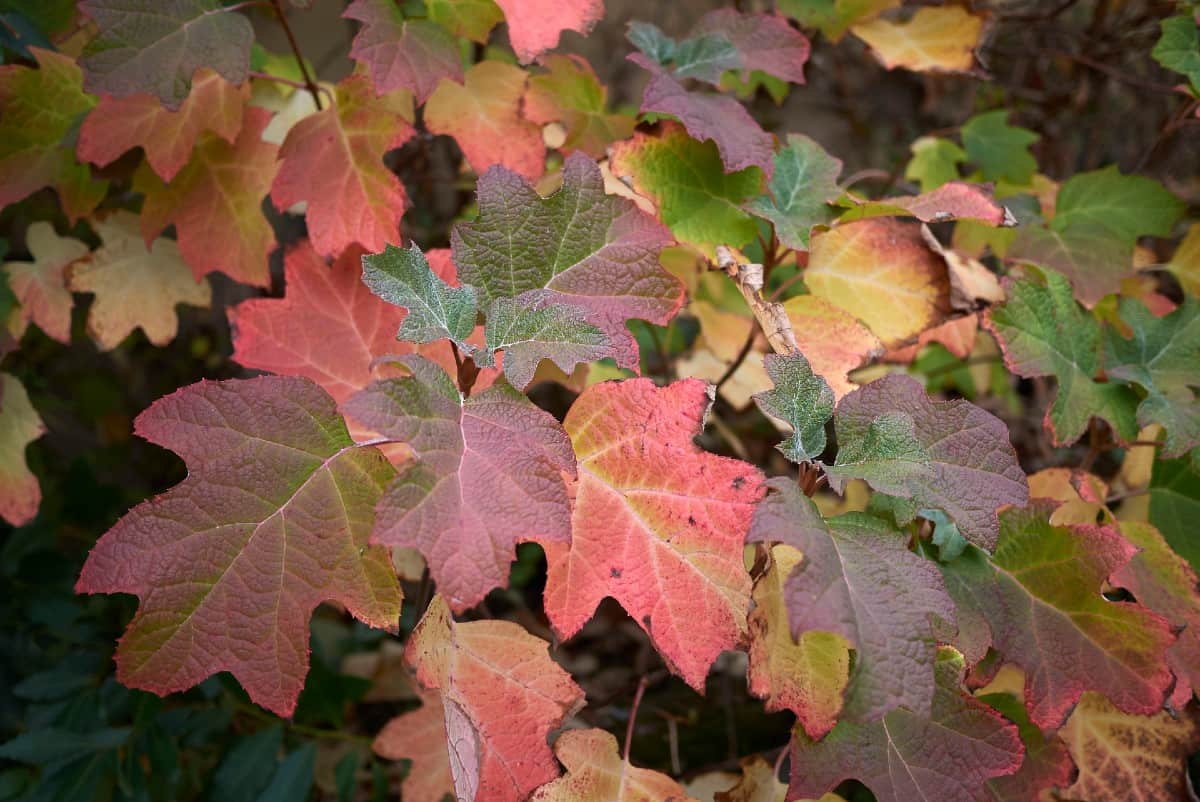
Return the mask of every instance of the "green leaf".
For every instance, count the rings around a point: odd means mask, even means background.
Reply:
[[[307,799],[314,782],[314,768],[316,752],[316,744],[309,742],[292,752],[279,764],[267,786],[258,797],[257,802],[302,802]]]
[[[408,310],[396,338],[421,344],[443,339],[451,339],[463,353],[471,353],[475,347],[465,342],[474,330],[477,310],[476,290],[469,286],[453,288],[433,272],[420,248],[413,243],[407,250],[389,244],[382,253],[363,256],[363,281],[372,292],[385,301]]]
[[[51,770],[100,752],[115,749],[127,742],[132,732],[127,728],[110,728],[81,733],[55,728],[44,728],[24,733],[0,745],[0,758],[46,767]]]
[[[807,250],[813,226],[830,222],[835,215],[829,204],[842,193],[836,182],[842,170],[842,162],[828,154],[817,142],[803,135],[789,134],[786,146],[775,154],[774,161],[774,173],[768,187],[768,193],[753,199],[743,207],[748,211],[772,222],[778,239],[785,247]]]
[[[232,83],[239,84],[247,80],[254,32],[249,20],[243,15],[227,10],[221,0],[174,0],[166,4],[160,0],[84,0],[78,7],[98,25],[98,34],[85,47],[80,63],[84,72],[84,88],[91,93],[125,97],[142,92],[155,94],[168,109],[178,109],[190,91],[193,73],[204,66],[213,69]]]
[[[601,330],[587,321],[585,311],[578,307],[556,302],[553,294],[543,290],[532,290],[514,299],[496,298],[488,309],[485,333],[486,350],[475,353],[475,362],[482,367],[494,366],[493,353],[504,350],[503,372],[514,387],[522,390],[531,382],[541,359],[549,359],[569,376],[577,364],[595,361],[614,355],[610,340]]]
[[[1105,365],[1108,376],[1140,385],[1147,394],[1137,408],[1138,423],[1142,426],[1160,422],[1166,429],[1166,441],[1163,456],[1175,458],[1200,445],[1200,403],[1193,388],[1200,387],[1200,301],[1187,295],[1182,305],[1168,315],[1157,317],[1138,300],[1122,298],[1118,308],[1120,317],[1133,331],[1128,340],[1111,328],[1106,338]]]
[[[957,526],[941,510],[931,509],[920,509],[917,514],[934,524],[932,541],[938,548],[938,557],[941,562],[949,562],[960,556],[969,543],[961,534]]]
[[[1108,228],[1089,221],[1082,220],[1072,225],[1050,229],[1035,225],[1021,226],[1006,253],[1008,261],[1029,263],[1061,273],[1070,281],[1076,297],[1089,308],[1093,307],[1105,296],[1119,291],[1123,279],[1134,273],[1132,243],[1123,241]]]
[[[1008,302],[987,311],[982,324],[996,337],[1003,352],[1005,364],[1012,373],[1027,378],[1054,376],[1059,386],[1046,413],[1046,423],[1057,445],[1067,445],[1076,441],[1084,432],[1092,415],[1101,418],[1109,423],[1120,438],[1130,441],[1136,437],[1135,411],[1137,400],[1130,388],[1121,383],[1100,383],[1095,380],[1100,367],[1101,330],[1098,321],[1077,304],[1066,279],[1054,271],[1045,271],[1044,284],[1032,279],[1025,279],[1007,284]]]
[[[998,530],[997,510],[1006,505],[1024,505],[1028,499],[1028,484],[1009,439],[1008,427],[1000,419],[964,400],[933,401],[913,378],[895,373],[870,383],[843,397],[837,408],[835,419],[839,451],[835,464],[826,469],[831,487],[840,494],[847,479],[861,478],[878,491],[908,499],[917,506],[942,509],[955,523],[966,539],[987,549],[994,546]],[[900,513],[899,523],[906,524],[917,510]]]
[[[910,146],[912,156],[905,170],[905,178],[918,182],[922,192],[928,192],[948,182],[959,179],[959,164],[966,160],[967,154],[957,145],[951,141],[943,138],[926,136],[918,139]]]
[[[1071,226],[1088,223],[1106,228],[1122,240],[1131,244],[1144,235],[1166,237],[1171,235],[1174,226],[1187,206],[1155,180],[1142,176],[1123,176],[1114,164],[1104,169],[1078,174],[1066,181],[1058,192],[1054,217],[1050,224],[1053,229],[1061,231]]]
[[[1161,36],[1151,52],[1151,56],[1162,66],[1185,76],[1190,83],[1193,92],[1200,94],[1200,35],[1194,16],[1190,14],[1181,14],[1161,21]]]
[[[974,116],[960,129],[966,154],[969,160],[979,166],[985,179],[991,181],[1005,181],[1021,186],[1028,185],[1037,167],[1036,161],[1029,151],[1029,146],[1040,138],[1038,133],[1007,124],[1008,110],[997,110]]]
[[[278,753],[282,745],[283,729],[278,723],[252,734],[236,740],[225,754],[213,775],[209,796],[210,802],[252,802],[271,780],[276,767]]]
[[[1188,457],[1171,460],[1159,460],[1154,463],[1149,492],[1150,499],[1149,520],[1161,533],[1173,550],[1188,561],[1194,569],[1200,571],[1200,538],[1196,532],[1196,523],[1200,518],[1200,452],[1194,452]]]
[[[1001,534],[992,559],[971,546],[958,560],[940,565],[959,613],[957,646],[971,665],[983,657],[991,645],[1003,660],[1023,668],[1026,679],[1025,698],[1031,722],[1044,729],[1058,728],[1085,690],[1100,691],[1123,711],[1145,716],[1160,710],[1173,678],[1164,656],[1174,637],[1167,622],[1134,603],[1108,601],[1103,594],[1106,581],[1133,557],[1137,550],[1112,527],[1051,525],[1048,520],[1058,504],[1039,498],[1023,509],[1010,508],[1001,514]]]
[[[651,23],[634,20],[629,23],[626,35],[627,39],[640,51],[658,63],[664,65],[671,61],[675,58],[677,45],[674,39],[668,36],[657,26]]]
[[[493,0],[425,0],[426,9],[430,20],[441,25],[455,35],[467,38],[485,45],[492,29],[504,19],[503,13]]]
[[[619,177],[630,177],[636,190],[655,201],[661,219],[681,241],[701,246],[728,245],[741,248],[757,235],[757,223],[741,207],[747,198],[762,191],[763,174],[759,168],[753,167],[727,174],[715,143],[694,141],[679,125],[667,124],[658,137],[640,134],[613,147],[612,168]]]
[[[774,385],[774,389],[754,395],[754,400],[764,413],[784,421],[792,427],[794,433],[776,447],[790,460],[797,463],[814,460],[820,456],[826,445],[825,425],[833,415],[835,399],[832,389],[821,376],[814,374],[808,361],[801,352],[796,351],[786,355],[768,355],[764,360],[766,370]]]
[[[729,39],[719,34],[706,34],[684,40],[679,44],[674,53],[677,76],[695,78],[715,84],[719,82],[721,74],[740,67],[741,61],[738,51]]]

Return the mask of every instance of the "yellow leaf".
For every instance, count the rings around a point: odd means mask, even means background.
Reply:
[[[852,27],[851,31],[871,47],[882,64],[889,69],[901,67],[916,71],[938,71],[967,72],[974,66],[974,51],[979,46],[984,20],[970,14],[958,6],[930,7],[920,7],[909,21],[897,23],[881,17]]]

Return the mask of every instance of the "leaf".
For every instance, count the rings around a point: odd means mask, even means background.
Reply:
[[[975,62],[974,54],[981,42],[984,20],[957,6],[919,8],[907,22],[895,22],[882,18],[854,25],[850,30],[870,46],[881,63],[888,69],[899,67],[922,72],[971,72]]]
[[[815,295],[800,295],[787,300],[783,306],[796,338],[798,349],[809,361],[814,373],[824,378],[834,392],[835,398],[839,399],[857,387],[848,377],[849,372],[861,366],[870,359],[883,353],[883,348],[876,336],[850,314],[839,307]]]
[[[1140,802],[1186,798],[1190,784],[1187,780],[1187,759],[1200,745],[1200,731],[1194,710],[1183,711],[1178,719],[1164,710],[1149,716],[1134,716],[1120,711],[1100,694],[1088,693],[1083,696],[1060,733],[1080,771],[1074,783],[1063,791],[1066,797],[1081,799],[1119,799]]]
[[[688,378],[659,389],[648,378],[592,385],[574,402],[564,422],[580,463],[570,544],[547,544],[548,572],[544,606],[556,634],[565,639],[577,633],[603,598],[611,595],[642,626],[670,669],[696,690],[703,689],[708,669],[722,650],[735,648],[745,637],[751,586],[742,561],[743,544],[755,504],[762,495],[762,475],[750,464],[701,451],[693,442],[711,402],[707,383]]]
[[[528,63],[544,52],[557,47],[562,31],[573,31],[586,35],[604,15],[603,0],[496,0],[497,5],[501,8],[507,21],[509,38],[515,53],[522,64]]]
[[[465,342],[475,328],[477,305],[476,292],[473,287],[452,287],[433,272],[420,248],[414,244],[405,250],[389,244],[383,252],[364,256],[362,280],[375,295],[388,303],[408,310],[395,338],[416,343],[428,343],[448,338],[469,355],[475,348]]]
[[[87,245],[77,239],[59,236],[50,222],[37,221],[30,224],[25,233],[26,245],[33,258],[32,262],[18,261],[4,263],[3,272],[7,274],[8,284],[20,304],[16,314],[16,337],[24,331],[29,322],[33,322],[50,337],[64,344],[70,344],[73,300],[66,287],[65,272],[71,264],[89,253]]]
[[[659,137],[638,133],[631,139],[612,146],[611,167],[620,178],[629,177],[635,190],[655,202],[660,218],[680,241],[702,246],[727,245],[739,248],[752,240],[758,231],[754,219],[740,208],[747,198],[761,192],[763,176],[760,169],[753,167],[727,175],[715,144],[698,142],[687,135],[681,126],[664,125]]]
[[[1121,384],[1095,382],[1100,362],[1101,331],[1096,319],[1079,308],[1065,279],[1053,272],[1046,272],[1044,286],[1031,279],[1005,283],[1009,302],[989,309],[984,316],[982,325],[995,336],[1003,352],[1006,367],[1016,375],[1028,378],[1053,375],[1058,381],[1058,389],[1046,412],[1045,423],[1057,445],[1070,444],[1079,438],[1093,415],[1107,421],[1122,440],[1133,440],[1136,436],[1134,413],[1136,398],[1128,387]]]
[[[995,544],[999,529],[998,510],[1007,505],[1023,506],[1029,499],[1028,483],[1011,444],[1007,424],[988,412],[964,400],[932,401],[916,380],[904,375],[891,374],[868,384],[841,399],[835,419],[839,450],[835,464],[826,468],[831,487],[840,494],[847,479],[862,478],[877,491],[911,500],[921,506],[941,509],[952,519],[966,539],[988,550]]]
[[[0,208],[14,203],[47,186],[53,187],[59,195],[65,213],[72,222],[89,214],[105,196],[107,181],[92,179],[89,167],[77,163],[73,150],[71,134],[79,119],[94,107],[96,100],[82,92],[82,74],[70,57],[47,50],[30,48],[39,69],[13,64],[0,66],[0,105],[4,112],[0,120]]]
[[[1000,713],[1017,726],[1025,751],[1024,760],[1016,773],[995,777],[987,781],[988,801],[993,802],[1043,802],[1054,788],[1066,785],[1074,775],[1074,765],[1066,748],[1055,732],[1044,732],[1030,722],[1021,697],[1006,693],[981,694],[978,698]]]
[[[1121,320],[1131,327],[1134,336],[1126,339],[1112,329],[1106,333],[1104,362],[1108,376],[1137,384],[1148,394],[1137,407],[1137,418],[1140,426],[1158,423],[1166,427],[1166,443],[1162,455],[1169,458],[1179,456],[1200,445],[1200,403],[1194,389],[1200,387],[1200,301],[1186,295],[1183,302],[1175,311],[1158,318],[1140,302],[1130,299],[1120,299],[1118,308]]]
[[[951,181],[929,192],[914,196],[889,197],[877,200],[861,201],[850,195],[846,196],[853,205],[838,218],[840,223],[877,216],[911,216],[927,223],[936,223],[962,219],[978,221],[990,226],[1015,226],[1015,219],[1005,207],[995,202],[988,187],[957,181]]]
[[[941,565],[948,589],[958,608],[960,641],[968,662],[978,661],[990,642],[1001,660],[1019,665],[1026,675],[1026,703],[1031,721],[1043,730],[1057,728],[1083,692],[1091,689],[1106,694],[1125,711],[1148,716],[1161,708],[1172,678],[1163,656],[1173,638],[1165,621],[1133,602],[1110,602],[1102,595],[1103,583],[1132,559],[1136,550],[1110,526],[1055,526],[1047,522],[1056,504],[1046,500],[1033,500],[1026,509],[1010,509],[1001,514],[1001,535],[992,559],[970,546],[958,560]]]
[[[1165,267],[1174,275],[1181,285],[1185,293],[1196,296],[1200,296],[1200,223],[1193,223],[1188,228],[1184,237],[1178,245],[1170,260]]]
[[[1122,281],[1134,272],[1131,245],[1122,242],[1106,228],[1092,223],[1083,222],[1067,228],[1049,229],[1033,226],[1023,226],[1016,232],[1016,236],[1006,255],[1008,260],[1033,264],[1059,272],[1071,282],[1076,296],[1086,307],[1093,308],[1106,295],[1120,291]]]
[[[137,217],[129,212],[119,211],[103,221],[96,220],[91,223],[103,244],[85,261],[79,262],[69,269],[69,288],[75,292],[90,292],[96,294],[88,315],[88,332],[102,350],[109,350],[117,346],[136,328],[141,328],[152,345],[164,346],[175,338],[178,328],[175,306],[181,304],[209,308],[212,300],[212,291],[207,279],[196,279],[182,259],[176,242],[165,238],[156,238],[148,247],[140,235]]]
[[[677,802],[695,802],[682,787],[668,776],[652,770],[634,767],[619,755],[616,738],[603,729],[567,730],[555,742],[554,753],[567,771],[566,775],[539,788],[530,799],[534,802],[652,802],[659,800]]]
[[[1016,728],[986,705],[961,691],[963,659],[951,650],[943,650],[937,655],[934,702],[928,715],[901,708],[892,711],[880,721],[861,723],[842,721],[824,740],[814,743],[799,734],[793,739],[789,795],[816,796],[835,787],[844,779],[856,778],[866,784],[880,802],[909,802],[917,799],[980,802],[989,798],[984,785],[989,779],[1016,772],[1024,751]]]
[[[764,360],[767,372],[775,386],[772,390],[755,395],[754,400],[765,414],[784,421],[791,427],[793,434],[777,446],[778,450],[794,463],[813,461],[821,455],[826,445],[825,426],[833,414],[835,397],[827,382],[820,376],[815,374],[801,351],[784,355],[770,354]]]
[[[30,471],[25,460],[26,447],[46,432],[44,424],[32,405],[24,388],[18,379],[8,373],[0,373],[0,517],[16,528],[30,522],[36,517],[42,494],[37,479]]]
[[[266,788],[258,798],[258,802],[290,802],[308,797],[314,782],[314,767],[317,745],[310,741],[289,754],[279,765]]]
[[[276,172],[277,147],[260,139],[271,114],[262,109],[251,107],[245,110],[242,129],[233,145],[213,134],[203,134],[189,162],[167,185],[144,163],[134,174],[133,189],[146,195],[142,210],[142,235],[150,241],[168,225],[175,224],[180,252],[198,280],[209,272],[224,272],[234,280],[258,286],[270,285],[267,255],[276,246],[273,230],[261,211],[262,199],[267,195]]]
[[[331,398],[308,379],[293,377],[263,377],[193,384],[159,400],[136,418],[135,433],[184,457],[190,475],[176,487],[135,507],[97,542],[84,566],[75,590],[82,593],[131,593],[142,601],[116,652],[118,680],[130,686],[164,694],[188,688],[218,671],[231,671],[255,702],[284,717],[292,714],[308,668],[309,618],[317,604],[328,599],[343,604],[355,618],[375,627],[396,631],[402,595],[386,549],[367,545],[375,504],[393,471],[379,451],[354,446]]]
[[[757,166],[769,177],[773,170],[773,138],[763,130],[736,99],[724,95],[688,91],[666,71],[644,55],[637,53],[628,55],[627,59],[651,73],[651,78],[645,89],[640,109],[644,113],[668,114],[679,119],[691,137],[698,141],[711,140],[717,145],[726,174]]]
[[[240,737],[226,750],[213,776],[210,788],[212,798],[234,802],[251,802],[266,786],[270,780],[283,739],[283,727],[278,723],[274,723],[250,735]]]
[[[486,349],[476,352],[475,361],[479,366],[490,367],[494,364],[494,352],[504,351],[504,375],[515,388],[522,389],[531,383],[541,359],[549,359],[569,376],[578,364],[591,362],[614,355],[610,341],[603,331],[588,322],[586,311],[579,307],[556,302],[555,294],[545,290],[531,290],[514,299],[497,297],[488,308],[485,333]]]
[[[424,0],[429,19],[447,29],[456,36],[468,38],[478,43],[485,44],[492,29],[504,19],[503,13],[493,0]]]
[[[444,710],[451,771],[458,798],[515,802],[525,799],[535,788],[558,777],[558,770],[546,741],[548,733],[584,705],[584,693],[547,654],[548,644],[512,622],[494,620],[455,624],[444,599],[439,594],[432,602],[411,636],[405,654],[423,688],[440,691]]]
[[[759,71],[787,82],[803,84],[805,80],[803,69],[812,49],[807,38],[787,24],[786,20],[772,14],[744,14],[732,8],[718,8],[704,14],[691,31],[689,38],[712,36],[723,38],[731,44],[736,56],[736,69],[740,70],[744,81],[752,71]],[[701,74],[693,70],[685,70],[681,63],[678,75],[700,78],[718,86],[721,75],[717,73]]]
[[[487,172],[478,181],[479,216],[474,222],[456,224],[451,234],[452,251],[463,282],[476,287],[481,305],[490,308],[498,298],[516,298],[532,290],[548,290],[547,300],[582,308],[587,322],[602,331],[611,343],[619,366],[634,369],[638,366],[638,346],[626,327],[626,321],[637,318],[663,326],[678,312],[683,296],[681,284],[658,264],[660,250],[671,241],[667,230],[628,201],[605,194],[602,175],[592,160],[579,153],[568,156],[562,171],[562,188],[546,199],[517,175],[498,167]]]
[[[951,141],[943,138],[924,136],[914,141],[910,148],[912,156],[905,170],[905,178],[919,182],[922,192],[929,192],[959,177],[959,165],[966,160],[967,156],[964,150]]]
[[[407,353],[411,347],[396,340],[395,334],[405,316],[405,311],[374,296],[363,282],[359,249],[352,248],[331,267],[303,240],[288,250],[284,260],[286,292],[282,298],[252,298],[228,310],[234,345],[233,360],[248,368],[311,378],[339,403],[371,381],[371,360],[389,354]]]
[[[491,165],[500,165],[533,180],[544,172],[545,148],[540,127],[521,115],[521,102],[526,90],[527,76],[524,70],[506,63],[490,60],[478,63],[466,72],[462,86],[449,81],[440,83],[425,105],[424,121],[430,132],[454,137],[474,172],[481,174]]]
[[[445,713],[440,694],[435,691],[419,691],[422,707],[389,720],[373,741],[372,748],[376,754],[390,760],[407,759],[412,764],[405,776],[401,788],[402,798],[408,802],[442,802],[443,798],[454,793],[454,784],[450,764]]]
[[[389,485],[378,505],[373,542],[420,549],[441,592],[453,609],[461,611],[478,604],[492,588],[506,585],[517,541],[559,542],[570,540],[570,505],[564,475],[574,477],[575,464],[568,440],[557,420],[503,382],[465,399],[440,367],[417,355],[394,358],[412,373],[410,377],[375,381],[342,405],[349,416],[383,436],[408,444],[417,458]]]
[[[1057,195],[1054,217],[1050,224],[1053,229],[1062,231],[1070,227],[1087,224],[1105,228],[1122,241],[1130,245],[1143,235],[1168,237],[1187,205],[1155,180],[1141,176],[1121,174],[1115,164],[1103,169],[1075,174],[1062,185]]]
[[[1184,557],[1194,569],[1200,570],[1200,542],[1194,536],[1194,522],[1200,514],[1200,461],[1194,457],[1174,460],[1159,460],[1154,462],[1149,492],[1150,499],[1149,520],[1163,535],[1174,551]]]
[[[530,78],[523,109],[526,118],[540,125],[561,121],[568,133],[561,149],[568,152],[577,149],[596,159],[603,158],[609,145],[632,135],[636,121],[629,114],[607,112],[607,87],[601,83],[587,61],[576,55],[550,55],[542,60],[548,71]]]
[[[804,560],[786,581],[784,596],[793,635],[798,638],[811,631],[830,632],[844,637],[855,653],[842,719],[848,721],[874,721],[900,706],[925,716],[934,698],[934,666],[937,648],[934,626],[938,619],[953,624],[956,612],[933,563],[907,550],[907,538],[877,519],[853,512],[826,522],[793,482],[781,478],[768,481],[771,491],[757,509],[747,542],[783,543],[803,552]],[[823,793],[824,789],[808,786],[809,792]]]
[[[388,244],[400,242],[400,221],[409,203],[402,183],[383,162],[384,155],[412,138],[412,99],[406,92],[395,92],[376,99],[365,76],[351,75],[336,86],[333,104],[299,121],[288,133],[278,154],[282,163],[271,187],[271,198],[281,212],[300,202],[307,202],[306,220],[310,240],[317,251],[327,257],[337,256],[354,242],[373,252],[381,250]]]
[[[362,24],[351,45],[350,58],[367,65],[377,93],[382,95],[405,89],[412,93],[418,105],[426,102],[443,78],[460,84],[463,79],[462,63],[454,36],[439,24],[419,19],[406,20],[400,7],[391,0],[354,0],[341,15]]]
[[[788,622],[785,583],[804,558],[795,548],[781,544],[770,548],[771,560],[767,572],[755,582],[752,598],[754,605],[748,620],[750,635],[748,681],[750,693],[765,700],[767,712],[792,709],[808,737],[820,739],[834,727],[843,704],[843,695],[849,679],[850,657],[845,641],[837,635],[812,629],[803,632],[798,640],[793,639]]]
[[[1119,525],[1123,536],[1139,549],[1138,553],[1112,577],[1113,582],[1129,590],[1141,604],[1167,619],[1179,633],[1178,639],[1168,648],[1167,659],[1176,677],[1176,685],[1171,698],[1177,708],[1182,709],[1191,700],[1194,690],[1200,687],[1200,598],[1197,591],[1199,581],[1195,571],[1184,558],[1174,552],[1158,530],[1150,524],[1123,520]]]
[[[986,181],[1005,181],[1018,186],[1024,186],[1029,184],[1037,167],[1036,159],[1027,151],[1029,146],[1040,139],[1039,135],[1030,130],[1007,124],[1008,110],[1001,109],[972,116],[961,128],[962,141],[968,159],[979,167]]]
[[[842,162],[830,155],[814,140],[800,134],[788,134],[786,146],[774,155],[774,172],[768,187],[768,194],[754,198],[744,206],[747,211],[772,222],[777,237],[784,246],[801,250],[808,250],[811,230],[814,226],[828,224],[835,215],[828,204],[837,199],[841,192],[837,180],[842,170]]]
[[[84,120],[79,132],[77,153],[80,159],[104,167],[134,147],[141,147],[152,169],[165,181],[169,181],[184,167],[202,133],[209,130],[232,145],[242,126],[243,110],[250,95],[250,85],[235,86],[211,70],[203,69],[198,72],[191,91],[176,110],[165,109],[155,95],[141,93],[122,98],[103,96]]]
[[[1161,35],[1151,52],[1152,58],[1165,68],[1184,75],[1188,80],[1194,93],[1200,93],[1200,36],[1194,16],[1181,14],[1160,20]]]
[[[781,12],[795,18],[803,27],[820,29],[832,42],[837,42],[852,25],[869,20],[884,11],[901,5],[900,0],[781,0],[779,6]]]
[[[156,95],[168,109],[178,109],[190,91],[194,74],[201,68],[210,68],[235,85],[247,81],[254,32],[248,18],[224,8],[221,0],[178,0],[165,5],[157,0],[82,0],[78,8],[96,23],[99,32],[85,47],[81,64],[85,75],[84,86],[88,92],[122,98],[141,93]]]
[[[949,286],[945,264],[922,240],[919,227],[884,218],[853,222],[813,236],[804,280],[811,293],[840,307],[866,324],[885,346],[892,347],[942,321],[949,307]]]

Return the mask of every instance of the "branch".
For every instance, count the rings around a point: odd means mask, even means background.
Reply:
[[[631,707],[626,732],[623,754],[624,763],[629,764],[631,744],[636,721],[637,712],[648,684],[647,676],[642,676],[639,682]]]
[[[784,355],[799,349],[790,322],[783,305],[763,299],[764,271],[762,265],[750,263],[742,264],[736,260],[731,249],[723,245],[716,248],[717,266],[732,278],[749,306],[773,350]]]
[[[269,0],[285,33],[292,51],[304,80],[304,86],[312,95],[317,109],[322,111],[323,105],[320,96],[320,90],[310,74],[301,53],[296,39],[287,19],[280,0]]]

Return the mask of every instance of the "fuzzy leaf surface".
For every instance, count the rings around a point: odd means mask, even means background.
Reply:
[[[910,802],[914,800],[960,800],[964,802],[983,802],[990,799],[984,785],[989,779],[1015,772],[1022,761],[1023,747],[1016,728],[997,713],[961,690],[962,659],[946,650],[937,656],[936,687],[931,712],[924,714],[901,708],[892,711],[880,721],[861,723],[842,721],[824,740],[814,743],[798,735],[793,742],[789,800],[817,796],[850,778],[860,779],[880,802]]]
[[[754,395],[754,400],[764,413],[784,421],[792,428],[793,434],[776,447],[790,460],[797,463],[816,460],[826,448],[825,424],[833,417],[835,397],[827,382],[820,376],[815,374],[803,353],[797,351],[786,355],[770,354],[763,361],[774,386],[772,390]]]
[[[549,359],[569,376],[578,364],[591,362],[614,355],[609,338],[604,332],[587,321],[587,314],[582,308],[558,302],[554,293],[544,290],[532,290],[514,298],[497,297],[488,308],[485,332],[485,349],[475,353],[476,364],[491,368],[496,351],[504,351],[504,375],[514,387],[523,389],[530,384],[542,359]]]
[[[829,223],[835,215],[829,203],[837,199],[841,192],[837,182],[842,170],[842,162],[829,154],[814,140],[799,134],[788,134],[786,146],[774,155],[774,171],[768,186],[769,194],[752,199],[745,205],[746,211],[773,222],[777,238],[785,247],[808,250],[811,230],[814,226]]]
[[[247,80],[254,34],[249,18],[224,8],[219,0],[84,0],[79,5],[80,10],[94,21],[99,29],[97,35],[85,46],[82,61],[87,92],[122,98],[141,93],[153,94],[169,109],[178,109],[190,92],[194,74],[201,68],[210,68],[235,85]]]
[[[406,20],[400,7],[390,0],[355,0],[344,11],[343,16],[360,22],[362,26],[352,42],[350,57],[368,65],[376,91],[382,95],[405,89],[412,93],[418,104],[423,104],[434,91],[442,79],[461,83],[463,76],[462,64],[454,37],[444,28],[434,22],[416,19]]]
[[[1173,639],[1167,622],[1136,603],[1108,601],[1101,593],[1105,581],[1128,563],[1136,551],[1113,527],[1050,525],[1049,518],[1056,504],[1039,498],[1024,509],[1010,509],[1001,514],[1001,536],[991,560],[971,546],[957,559],[941,566],[948,589],[959,609],[960,648],[971,663],[980,659],[990,643],[1004,660],[1018,665],[1026,674],[1026,702],[1031,722],[1043,729],[1057,729],[1085,690],[1101,691],[1126,712],[1147,716],[1160,709],[1172,678],[1164,656]]]
[[[420,344],[444,339],[450,340],[468,354],[475,348],[465,342],[474,330],[477,310],[476,290],[472,287],[452,287],[434,272],[419,247],[414,244],[406,249],[390,245],[382,252],[363,257],[363,283],[377,296],[388,303],[408,310],[395,337]]]
[[[451,773],[458,798],[518,802],[527,798],[534,789],[556,778],[559,773],[546,736],[584,703],[584,693],[547,654],[548,644],[512,622],[495,620],[455,623],[445,600],[439,595],[434,598],[406,646],[406,659],[423,688],[440,692],[444,712]]]
[[[420,549],[432,575],[451,608],[462,611],[477,604],[493,587],[505,586],[517,541],[562,542],[570,540],[570,507],[564,475],[574,476],[575,462],[567,437],[558,421],[503,382],[465,399],[442,368],[419,356],[402,356],[395,359],[413,374],[409,377],[376,381],[342,405],[350,417],[383,436],[408,444],[417,458],[389,485],[378,506],[373,542]]]
[[[565,639],[580,631],[604,596],[614,597],[643,628],[672,671],[694,688],[702,690],[709,667],[722,650],[734,648],[745,636],[751,586],[742,561],[743,544],[755,503],[762,497],[762,476],[756,468],[744,462],[704,452],[693,443],[711,401],[706,383],[688,378],[659,389],[647,378],[593,385],[576,400],[564,422],[580,464],[570,544],[549,544],[545,609],[556,632]]]
[[[998,510],[1007,505],[1023,506],[1029,499],[1028,483],[1010,441],[1007,425],[992,414],[964,400],[933,401],[914,378],[893,374],[872,382],[846,396],[838,406],[835,422],[839,447],[836,463],[827,469],[831,486],[840,494],[847,479],[862,478],[878,491],[909,499],[918,506],[942,509],[955,523],[964,537],[985,549],[994,547],[999,529]]]
[[[532,290],[546,290],[550,301],[582,308],[587,322],[602,331],[612,343],[619,366],[634,369],[638,364],[638,346],[626,327],[626,321],[637,318],[663,326],[675,315],[683,301],[682,284],[658,264],[659,251],[670,242],[670,235],[659,223],[626,200],[605,194],[601,170],[587,157],[579,153],[570,155],[564,165],[562,189],[545,199],[518,175],[501,168],[489,170],[478,181],[479,215],[476,220],[455,226],[450,239],[462,282],[476,287],[481,305],[489,308],[498,298],[516,298]]]
[[[400,609],[401,591],[386,549],[368,545],[376,503],[394,470],[377,450],[355,447],[331,397],[306,378],[262,377],[191,385],[157,401],[136,419],[136,434],[180,455],[190,468],[188,478],[170,490],[138,505],[102,536],[90,554],[76,586],[81,593],[131,593],[141,602],[116,652],[118,677],[123,684],[163,694],[185,689],[220,671],[231,671],[255,702],[285,717],[293,712],[308,669],[309,617],[320,601],[337,601],[368,625],[395,631]]]
[[[933,669],[937,654],[936,619],[951,624],[955,619],[955,608],[933,563],[907,550],[906,537],[875,518],[855,513],[824,522],[813,503],[791,482],[777,478],[767,483],[772,491],[758,507],[747,540],[751,542],[780,542],[802,551],[805,559],[787,580],[784,593],[793,636],[799,637],[812,630],[842,635],[856,654],[846,694],[845,720],[869,721],[878,719],[903,706],[920,715],[928,714],[935,694]]]

